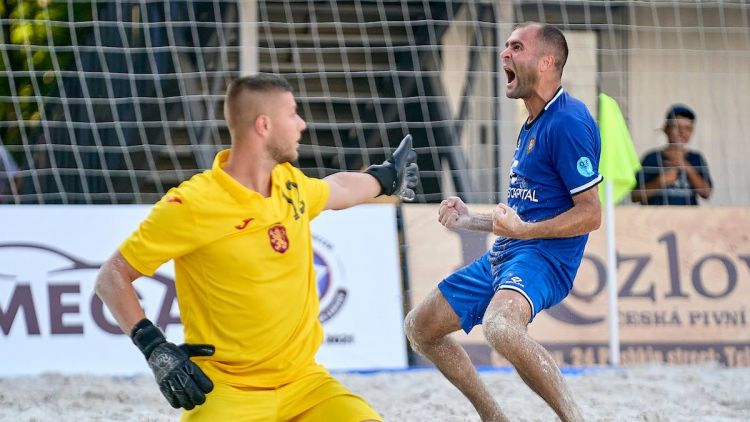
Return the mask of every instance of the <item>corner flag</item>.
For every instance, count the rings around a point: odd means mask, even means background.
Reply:
[[[617,203],[632,190],[636,183],[635,174],[641,167],[637,154],[633,146],[630,134],[617,102],[605,94],[600,92],[599,99],[599,125],[602,144],[602,150],[600,160],[600,172],[606,180],[611,180],[613,191],[612,203]],[[600,194],[601,202],[605,201],[605,196],[603,192],[604,184],[600,184]]]

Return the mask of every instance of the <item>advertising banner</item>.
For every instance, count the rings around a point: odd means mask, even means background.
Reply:
[[[150,206],[49,206],[0,206],[0,357],[0,375],[38,374],[42,372],[124,374],[149,371],[145,361],[128,337],[123,335],[109,312],[94,293],[95,278],[99,267],[148,213]],[[394,206],[373,204],[335,212],[325,212],[313,221],[314,262],[321,298],[320,317],[324,327],[324,343],[319,353],[319,361],[331,369],[363,369],[402,368],[407,365],[406,348],[402,327],[403,305]],[[133,282],[147,316],[161,326],[170,342],[181,343],[183,336],[173,282],[174,269],[170,261],[160,268],[153,277],[143,277]]]
[[[652,362],[676,364],[719,362],[728,366],[750,366],[750,212],[746,209],[736,208],[682,207],[618,207],[616,211],[618,306],[622,364]],[[529,326],[529,333],[547,348],[561,365],[587,365],[607,364],[609,355],[605,234],[603,228],[591,234],[572,292],[560,305],[539,314]],[[410,274],[410,301],[414,305],[451,272],[471,262],[490,247],[494,239],[492,233],[456,232],[445,229],[436,221],[437,205],[412,205],[404,208],[404,224]],[[454,334],[478,365],[508,364],[487,346],[480,327],[475,327],[468,336],[462,332]],[[492,213],[493,205],[471,206],[473,211]]]

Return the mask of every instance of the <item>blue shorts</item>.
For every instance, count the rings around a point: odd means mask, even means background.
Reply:
[[[527,247],[504,252],[501,259],[492,258],[490,250],[471,264],[455,272],[439,283],[438,287],[461,321],[461,327],[468,334],[475,325],[481,324],[485,312],[495,292],[501,289],[509,289],[521,293],[531,305],[531,321],[539,311],[555,306],[564,299],[572,288],[572,281],[568,282],[566,272],[553,259],[546,257],[535,247]]]

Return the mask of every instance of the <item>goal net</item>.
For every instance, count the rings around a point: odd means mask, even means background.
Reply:
[[[229,138],[222,112],[224,92],[229,81],[245,73],[272,72],[285,76],[295,88],[301,114],[308,124],[297,165],[309,175],[319,177],[343,170],[357,170],[382,161],[407,132],[414,136],[422,177],[417,202],[436,202],[454,193],[473,203],[502,201],[517,134],[526,114],[522,102],[505,98],[505,76],[498,56],[515,24],[531,20],[553,23],[565,32],[572,52],[563,79],[564,88],[587,103],[596,115],[598,92],[605,92],[620,103],[639,155],[666,143],[660,128],[669,104],[686,103],[698,114],[691,147],[704,153],[716,185],[712,205],[747,205],[750,201],[750,167],[744,163],[750,152],[750,124],[743,113],[750,108],[750,4],[744,1],[429,1],[425,0],[291,1],[130,1],[78,0],[66,2],[16,0],[0,3],[0,203],[152,203],[172,186],[209,167],[216,151],[228,147]]]

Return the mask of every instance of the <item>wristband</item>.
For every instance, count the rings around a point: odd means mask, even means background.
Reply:
[[[135,325],[131,331],[130,336],[133,342],[144,355],[147,360],[150,356],[152,351],[159,345],[166,342],[166,340],[162,332],[149,320],[144,318],[144,319],[135,324]]]

